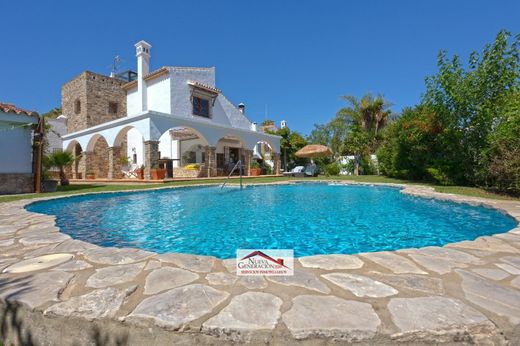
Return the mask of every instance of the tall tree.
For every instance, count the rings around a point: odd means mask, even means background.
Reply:
[[[463,64],[457,54],[449,59],[445,52],[441,51],[438,58],[438,73],[426,79],[426,92],[419,106],[406,110],[401,117],[386,131],[384,144],[377,154],[383,173],[404,178],[423,179],[430,179],[442,184],[476,185],[513,194],[520,194],[520,162],[518,158],[520,153],[520,34],[515,37],[505,31],[500,31],[493,43],[485,46],[481,53],[472,52],[467,65]]]
[[[455,182],[465,184],[476,184],[481,183],[480,179],[482,171],[486,169],[483,153],[489,145],[489,137],[499,123],[501,123],[512,94],[516,93],[520,87],[520,34],[511,39],[511,34],[505,31],[499,31],[494,42],[485,46],[481,54],[474,52],[470,55],[468,65],[464,66],[456,54],[449,60],[444,51],[439,52],[438,63],[439,69],[438,73],[426,79],[426,91],[423,102],[437,113],[444,127],[444,131],[440,135],[440,140],[445,143],[444,150],[438,154],[444,158],[445,173],[450,176]]]
[[[388,124],[391,115],[390,104],[380,95],[374,97],[370,94],[366,94],[359,101],[356,97],[348,95],[342,97],[349,104],[338,111],[335,121],[342,123],[347,129],[346,134],[346,138],[343,143],[342,153],[354,155],[354,174],[358,175],[361,162],[363,158],[375,152],[381,141],[380,130]]]
[[[365,94],[359,101],[356,97],[348,95],[341,97],[349,104],[338,112],[338,116],[346,118],[344,122],[358,125],[374,137],[378,136],[380,129],[384,128],[388,123],[391,113],[390,109],[391,104],[384,100],[383,96],[379,95],[375,97],[371,94]]]
[[[306,139],[299,133],[295,131],[291,131],[288,127],[285,127],[273,132],[268,131],[266,132],[281,136],[280,144],[281,152],[281,159],[283,163],[284,170],[288,170],[288,167],[294,164],[302,163],[305,161],[295,156],[295,153],[306,145],[307,145]]]

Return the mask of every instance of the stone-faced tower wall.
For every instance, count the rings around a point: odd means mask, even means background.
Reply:
[[[94,73],[89,71],[85,71],[75,78],[62,86],[62,112],[67,118],[67,127],[68,133],[74,132],[106,122],[126,116],[127,112],[126,99],[126,91],[121,88],[125,81]]]

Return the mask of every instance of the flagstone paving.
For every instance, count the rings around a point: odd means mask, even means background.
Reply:
[[[293,276],[267,276],[266,279],[271,282],[283,285],[292,286],[296,286],[304,288],[326,294],[330,293],[330,289],[327,285],[320,281],[318,277],[312,273],[296,269]]]
[[[321,276],[324,278],[344,289],[352,292],[356,297],[369,297],[378,298],[396,295],[398,291],[392,287],[380,282],[365,276],[345,273],[329,273]]]
[[[233,333],[235,340],[248,340],[251,332],[263,330],[270,331],[274,329],[277,324],[281,314],[279,309],[283,303],[281,299],[272,294],[259,292],[246,292],[233,298],[227,306],[219,312],[216,316],[211,318],[203,324],[203,332],[220,335]]]
[[[393,335],[394,339],[401,341],[413,340],[417,341],[421,340],[438,343],[456,340],[471,343],[479,343],[482,339],[492,341],[501,341],[495,326],[485,315],[458,300],[444,297],[421,297],[417,298],[392,298],[388,305],[392,320],[400,331]]]
[[[228,344],[241,343],[286,345],[300,343],[307,345],[335,343],[388,344],[455,344],[520,345],[520,227],[501,234],[436,247],[347,255],[319,255],[300,258],[295,261],[295,275],[288,277],[245,277],[236,275],[234,259],[222,260],[211,257],[172,253],[160,254],[137,249],[101,247],[71,238],[59,232],[52,216],[30,213],[24,209],[25,201],[0,204],[0,323],[7,338],[16,339],[21,326],[42,344],[94,344],[92,326],[109,335],[126,335],[126,344]],[[429,187],[405,186],[402,192],[419,196],[494,207],[520,220],[520,202],[489,200],[438,193]],[[23,272],[13,273],[9,268],[22,268]],[[52,262],[55,254],[61,259]]]
[[[319,268],[327,270],[342,269],[358,269],[362,267],[364,263],[358,257],[349,255],[336,255],[322,255],[308,256],[299,258],[299,262],[301,263],[303,267],[314,268]]]
[[[223,302],[228,298],[229,294],[224,291],[218,290],[206,285],[195,284],[173,289],[166,292],[143,300],[125,319],[129,323],[143,324],[147,321],[153,320],[160,326],[172,330],[176,330],[184,328],[188,323],[212,312],[215,307]]]
[[[165,290],[185,285],[194,281],[198,279],[199,275],[196,274],[187,270],[176,268],[167,267],[153,270],[146,278],[144,286],[144,294],[147,295],[158,293]]]
[[[413,273],[416,274],[426,274],[428,273],[421,269],[415,264],[410,260],[400,255],[390,252],[377,252],[373,253],[369,253],[361,254],[361,256],[382,266],[394,273],[397,274]]]
[[[44,311],[44,314],[49,315],[74,316],[79,317],[83,317],[90,320],[98,318],[109,317],[114,317],[120,308],[126,297],[135,291],[136,285],[124,290],[117,289],[110,287],[102,289],[98,289],[84,295],[76,296],[57,304],[52,305]]]
[[[322,337],[343,340],[350,342],[355,341],[361,341],[373,337],[381,323],[380,319],[370,304],[356,301],[342,299],[334,296],[324,296],[302,295],[294,298],[292,306],[290,310],[283,314],[283,320],[292,335],[297,339],[303,339],[311,337]]]
[[[97,269],[95,273],[91,276],[89,278],[86,283],[86,287],[101,288],[128,282],[132,281],[142,270],[144,267],[144,263],[137,263],[135,264],[131,264],[114,266]]]

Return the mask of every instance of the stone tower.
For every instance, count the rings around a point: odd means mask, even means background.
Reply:
[[[61,94],[62,98],[62,112],[67,118],[67,129],[68,133],[79,131],[96,125],[126,116],[127,112],[126,108],[126,92],[120,87],[128,81],[97,74],[89,71],[85,71],[75,78],[62,86]]]

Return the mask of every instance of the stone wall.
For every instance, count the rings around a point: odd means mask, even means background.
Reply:
[[[174,178],[194,178],[203,177],[207,176],[204,174],[203,170],[191,170],[185,169],[181,167],[174,167],[172,173]]]
[[[91,156],[87,173],[91,172],[94,173],[96,178],[108,178],[109,164],[109,152],[108,145],[106,141],[102,136],[95,143],[93,152]]]
[[[144,179],[151,179],[150,169],[157,165],[160,158],[159,150],[158,149],[159,145],[159,141],[144,141],[144,167],[145,165],[144,174]]]
[[[64,115],[67,116],[67,129],[69,133],[77,131],[126,116],[126,92],[120,87],[127,82],[121,80],[98,74],[89,71],[85,71],[62,87],[62,110]],[[117,104],[117,110],[109,108],[110,103]]]
[[[34,192],[34,178],[32,173],[0,173],[0,195],[5,194],[30,193]]]

